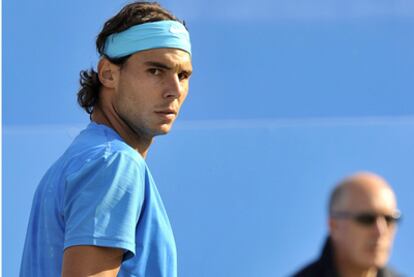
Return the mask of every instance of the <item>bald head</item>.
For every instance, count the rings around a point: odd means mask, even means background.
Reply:
[[[348,209],[350,206],[354,206],[357,199],[362,198],[372,198],[380,200],[382,199],[388,202],[392,206],[396,209],[396,201],[394,193],[392,189],[385,179],[378,175],[370,172],[359,172],[348,177],[341,181],[334,189],[331,195],[329,203],[329,214],[331,215],[335,212]]]
[[[389,184],[381,177],[373,173],[367,172],[360,172],[346,178],[335,187],[331,196],[329,206],[329,226],[330,236],[332,240],[337,265],[340,270],[376,270],[382,267],[387,263],[395,232],[395,224],[398,212],[395,195]],[[359,276],[354,274],[346,274],[342,271],[342,275]]]

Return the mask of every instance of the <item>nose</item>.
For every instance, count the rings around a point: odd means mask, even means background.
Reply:
[[[170,79],[169,77],[166,83],[164,95],[163,94],[164,98],[180,98],[182,94],[183,94],[185,89],[183,85],[180,81],[178,74],[171,74]]]
[[[375,234],[378,236],[380,236],[384,234],[389,230],[387,229],[392,227],[388,225],[385,218],[382,216],[378,216],[376,219],[374,226],[373,226]]]

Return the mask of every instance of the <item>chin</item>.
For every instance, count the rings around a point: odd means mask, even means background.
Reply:
[[[367,267],[372,267],[381,268],[385,266],[388,260],[388,256],[384,254],[377,254],[377,255],[369,257],[366,258],[366,263],[365,263]]]
[[[167,126],[162,126],[159,128],[154,132],[155,134],[155,136],[161,135],[165,135],[169,133],[171,129],[171,125]]]
[[[384,267],[387,263],[388,262],[388,258],[387,256],[385,257],[384,256],[377,258],[375,261],[375,265],[380,268]]]

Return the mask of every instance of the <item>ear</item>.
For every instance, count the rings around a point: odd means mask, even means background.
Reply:
[[[329,218],[328,221],[328,226],[330,235],[332,238],[336,237],[336,232],[338,228],[338,224],[337,220],[336,220],[333,218]]]
[[[116,65],[110,62],[107,58],[103,57],[104,58],[101,58],[98,64],[98,76],[100,81],[104,87],[111,88],[115,88],[116,84],[117,84],[118,78],[119,67]]]

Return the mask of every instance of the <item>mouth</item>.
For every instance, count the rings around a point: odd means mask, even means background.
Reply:
[[[159,110],[155,111],[155,115],[156,114],[162,118],[168,120],[174,120],[177,115],[177,111],[176,111],[173,109],[167,109],[163,110]]]

